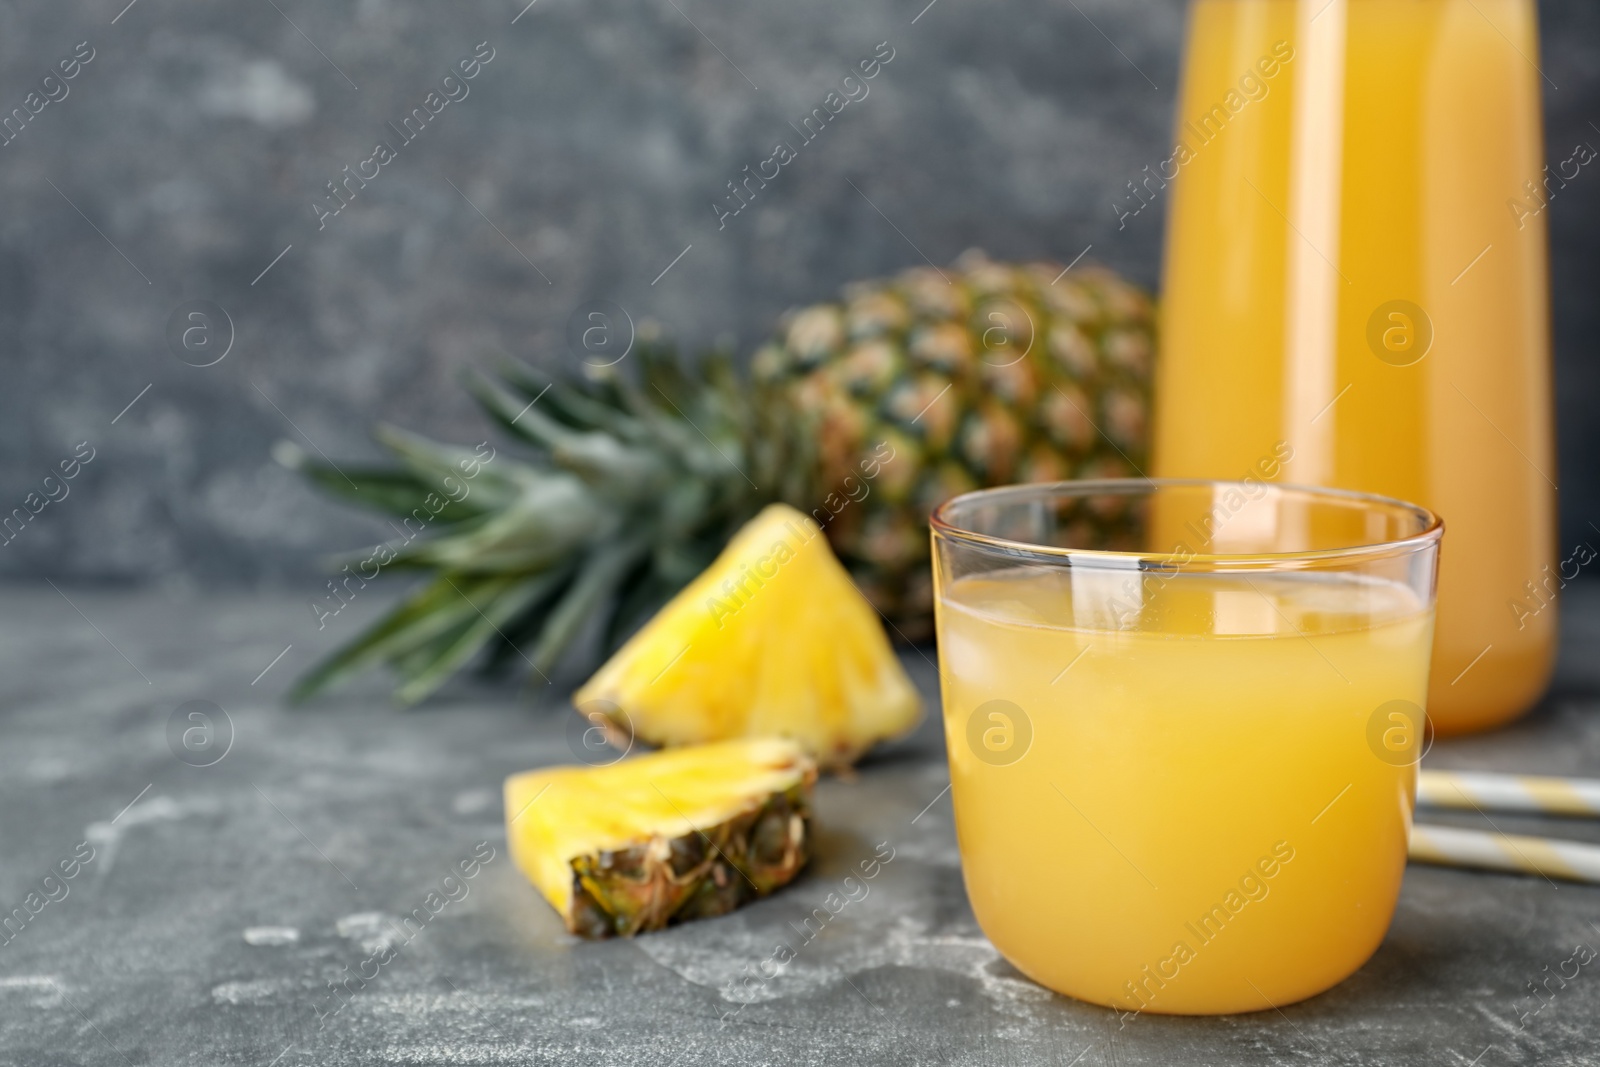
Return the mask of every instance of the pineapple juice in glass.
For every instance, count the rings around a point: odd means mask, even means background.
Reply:
[[[1189,21],[1170,187],[1154,446],[1154,472],[1176,477],[1237,477],[1277,440],[1293,448],[1281,479],[1379,493],[1417,502],[1443,515],[1453,531],[1443,558],[1430,715],[1442,734],[1484,728],[1525,712],[1547,687],[1555,652],[1556,527],[1546,260],[1546,202],[1596,163],[1589,143],[1552,145],[1547,159],[1541,141],[1538,39],[1534,0],[1193,0]]]
[[[998,950],[1024,973],[1053,990],[1126,1012],[1206,1014],[1261,1010],[1314,995],[1350,975],[1374,952],[1390,921],[1405,866],[1429,672],[1440,521],[1421,507],[1361,494],[1250,481],[1116,480],[1007,487],[966,494],[940,507],[932,517],[940,670],[956,824],[966,888],[979,924]]]

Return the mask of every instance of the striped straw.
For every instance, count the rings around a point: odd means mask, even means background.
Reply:
[[[1600,846],[1574,842],[1515,835],[1508,835],[1447,827],[1418,825],[1413,827],[1409,850],[1410,860],[1438,865],[1540,875],[1572,881],[1600,884]]]
[[[1419,776],[1418,805],[1459,809],[1587,816],[1600,816],[1600,780],[1550,777],[1521,776],[1475,772],[1422,771]]]

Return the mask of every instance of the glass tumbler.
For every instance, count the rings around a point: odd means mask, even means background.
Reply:
[[[1111,480],[1003,487],[958,496],[932,515],[940,670],[955,816],[966,889],[979,924],[998,950],[1020,970],[1053,990],[1125,1013],[1212,1014],[1267,1009],[1319,993],[1351,974],[1377,949],[1391,919],[1404,870],[1425,717],[1441,521],[1425,508],[1362,493],[1269,483],[1263,470],[1242,482]]]

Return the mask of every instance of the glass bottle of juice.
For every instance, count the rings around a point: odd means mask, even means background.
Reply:
[[[1499,724],[1527,710],[1548,684],[1555,644],[1555,478],[1549,372],[1545,208],[1550,193],[1596,154],[1587,144],[1559,153],[1547,172],[1542,157],[1536,24],[1533,0],[1196,0],[1192,3],[1174,154],[1145,178],[1147,196],[1170,192],[1154,472],[1169,477],[1259,477],[1375,492],[1421,503],[1442,515],[1450,533],[1440,563],[1439,603],[1428,711],[1441,733]]]

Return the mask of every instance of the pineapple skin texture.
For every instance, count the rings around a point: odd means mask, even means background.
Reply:
[[[506,779],[505,792],[508,846],[513,861],[560,914],[568,932],[592,939],[639,934],[677,923],[727,913],[788,883],[810,859],[811,801],[817,766],[795,744],[780,739],[755,739],[681,748],[598,767],[564,766],[526,772]]]
[[[744,526],[709,568],[686,587],[602,666],[573,697],[580,712],[608,719],[615,733],[662,747],[750,736],[791,738],[825,767],[847,766],[874,743],[910,731],[922,717],[922,699],[895,656],[874,606],[859,593],[814,520],[787,505],[774,503]]]
[[[932,588],[927,518],[936,507],[960,493],[991,485],[1139,475],[1147,465],[1147,437],[1156,342],[1156,311],[1150,296],[1109,270],[1085,264],[1066,270],[1058,263],[1002,264],[973,249],[942,270],[921,267],[847,286],[839,302],[818,304],[787,313],[776,338],[753,355],[752,370],[757,382],[780,389],[814,448],[806,485],[785,497],[824,524],[833,546],[861,589],[909,641],[927,639],[932,633]]]

